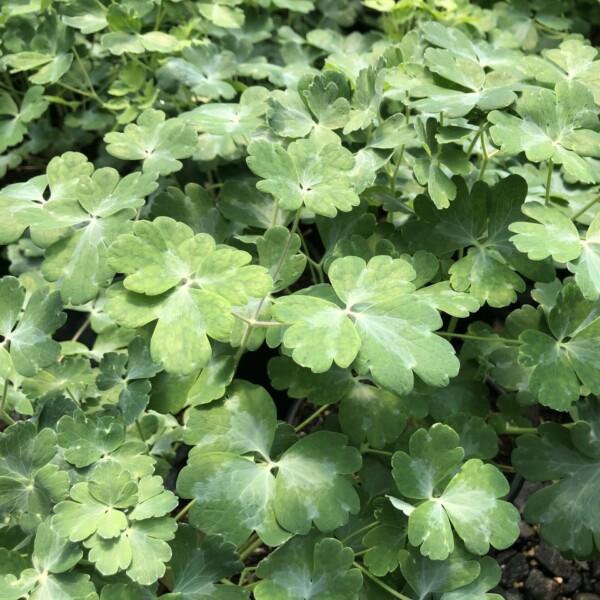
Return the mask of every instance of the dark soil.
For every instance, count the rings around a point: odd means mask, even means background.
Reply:
[[[583,562],[565,560],[558,551],[541,540],[535,528],[522,521],[520,526],[521,532],[518,540],[511,548],[497,553],[495,557],[502,569],[502,578],[500,584],[492,591],[509,600],[600,600],[600,561]],[[522,513],[528,497],[543,486],[539,483],[525,482],[513,503]]]

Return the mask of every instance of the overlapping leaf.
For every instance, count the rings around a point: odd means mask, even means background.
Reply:
[[[121,236],[110,248],[109,265],[117,271],[127,275],[123,283],[113,286],[110,291],[111,297],[106,306],[108,312],[118,323],[127,327],[139,327],[157,320],[151,342],[152,359],[162,363],[167,371],[186,374],[206,365],[212,353],[208,336],[218,340],[227,341],[234,324],[231,306],[243,304],[249,296],[261,297],[271,290],[271,279],[263,267],[250,265],[251,256],[245,252],[226,246],[217,247],[212,237],[207,234],[194,234],[188,226],[167,217],[158,217],[153,222],[141,221],[134,224],[134,234]]]
[[[184,436],[186,442],[195,444],[186,466],[180,473],[177,484],[179,493],[184,497],[197,500],[190,512],[190,521],[205,532],[220,532],[229,540],[240,545],[254,529],[267,544],[279,545],[294,533],[307,534],[313,522],[322,531],[330,531],[346,522],[350,513],[358,512],[359,502],[355,490],[344,476],[360,469],[360,457],[356,449],[345,446],[346,438],[340,434],[323,431],[306,436],[295,443],[280,456],[271,456],[276,432],[275,405],[264,389],[244,382],[237,382],[230,387],[224,400],[197,408],[190,417]]]
[[[288,327],[283,336],[283,345],[292,351],[292,356],[297,363],[316,372],[325,372],[334,362],[341,367],[347,367],[356,359],[359,367],[369,371],[377,383],[398,393],[408,393],[413,387],[414,373],[431,385],[443,386],[457,373],[458,362],[449,343],[432,333],[442,325],[439,313],[428,303],[419,299],[412,283],[416,273],[406,261],[376,255],[367,265],[361,258],[349,257],[333,261],[329,271],[332,287],[316,288],[313,295],[303,294],[279,298],[273,309],[274,316]]]
[[[392,457],[393,475],[399,490],[404,497],[424,501],[416,506],[395,498],[391,497],[392,504],[408,515],[408,538],[411,544],[419,546],[422,554],[434,560],[445,560],[455,548],[453,529],[464,542],[467,549],[475,554],[485,554],[491,545],[501,549],[510,546],[518,536],[519,514],[515,507],[500,499],[508,493],[508,483],[498,469],[477,459],[470,459],[460,465],[465,452],[458,444],[458,435],[448,426],[437,424],[428,431],[420,429],[410,437],[410,455],[399,450]]]

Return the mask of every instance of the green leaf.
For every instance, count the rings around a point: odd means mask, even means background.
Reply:
[[[288,210],[296,210],[304,206],[316,214],[331,217],[336,216],[338,210],[347,212],[359,204],[359,199],[354,191],[351,173],[355,163],[354,158],[351,153],[339,144],[329,143],[320,148],[314,140],[298,140],[291,143],[285,150],[280,144],[259,140],[252,143],[248,148],[249,156],[247,162],[250,169],[264,180],[256,184],[259,190],[273,195],[278,201],[281,208]]]
[[[99,390],[103,391],[112,389],[118,393],[118,401],[126,427],[136,421],[146,408],[149,402],[151,386],[148,380],[162,370],[162,366],[152,360],[147,342],[142,337],[136,337],[129,343],[127,356],[116,353],[105,353],[99,365],[100,373],[96,379]],[[127,364],[126,372],[124,373],[125,364]]]
[[[516,106],[518,117],[494,111],[487,118],[495,125],[489,130],[493,140],[505,153],[514,154],[524,151],[529,160],[536,162],[552,159],[555,164],[562,164],[567,172],[579,181],[586,183],[593,183],[595,179],[589,165],[582,156],[599,156],[600,133],[597,131],[599,123],[591,92],[583,84],[576,81],[566,82],[560,81],[555,88],[555,92],[546,89],[526,90]]]
[[[254,594],[257,600],[268,600],[272,598],[285,598],[291,600],[304,600],[326,598],[333,600],[357,600],[359,591],[362,585],[362,576],[359,570],[352,568],[353,554],[352,550],[344,547],[342,543],[332,538],[325,538],[315,531],[305,536],[294,538],[261,561],[257,570],[257,576],[263,580],[254,589]]]
[[[264,87],[253,86],[244,90],[239,99],[239,103],[208,103],[180,115],[181,119],[193,126],[200,132],[197,149],[194,158],[198,160],[212,160],[217,156],[230,160],[240,157],[245,153],[245,148],[255,131],[265,123],[264,117],[267,107],[265,102],[268,92]]]
[[[526,253],[531,260],[542,260],[550,256],[558,262],[566,262],[577,259],[581,253],[582,246],[577,229],[571,220],[559,210],[551,206],[546,206],[536,203],[527,203],[522,206],[522,212],[533,220],[539,222],[539,224],[532,222],[514,222],[509,225],[509,230],[517,234],[510,238],[520,252]]]
[[[364,536],[363,543],[367,550],[364,556],[364,563],[371,573],[377,576],[382,577],[393,571],[398,567],[400,559],[400,551],[406,547],[407,523],[406,517],[392,506],[388,500],[382,500],[375,513],[378,524]]]
[[[466,255],[455,262],[449,269],[451,286],[457,291],[468,292],[481,304],[487,303],[494,307],[506,306],[516,300],[518,292],[525,291],[525,282],[516,272],[539,281],[550,281],[553,277],[553,270],[550,264],[529,261],[525,256],[519,253],[510,241],[509,224],[519,220],[521,213],[520,209],[527,193],[526,182],[519,176],[511,175],[490,188],[483,182],[477,181],[469,193],[464,181],[456,176],[453,180],[458,189],[456,197],[447,209],[439,210],[426,197],[418,196],[415,202],[415,209],[418,219],[405,224],[406,235],[413,251],[425,249],[441,257],[461,249],[467,249]]]
[[[438,129],[438,123],[434,118],[430,118],[425,121],[418,118],[415,123],[415,129],[426,155],[418,158],[414,167],[414,176],[421,185],[426,185],[430,196],[438,209],[447,208],[452,200],[456,197],[457,191],[456,185],[452,182],[447,173],[464,175],[468,175],[472,166],[465,154],[457,148],[444,150],[442,145],[438,143],[436,136]]]
[[[400,551],[400,568],[403,575],[420,600],[427,598],[433,593],[447,592],[461,588],[476,580],[480,572],[480,564],[458,548],[445,560],[441,561],[428,558],[421,555],[416,548],[409,547],[409,549]]]
[[[458,435],[446,425],[435,424],[428,433],[422,428],[410,437],[410,456],[403,452],[396,452],[392,458],[393,474],[399,490],[405,497],[427,500],[415,507],[395,498],[391,498],[392,503],[408,515],[408,539],[412,545],[419,546],[422,554],[434,560],[445,560],[456,547],[451,525],[470,551],[476,554],[487,554],[490,545],[502,549],[511,545],[518,536],[519,514],[513,505],[497,499],[504,497],[508,492],[508,483],[498,469],[477,459],[471,459],[465,462],[455,474],[464,454],[463,448],[457,447]],[[422,471],[425,466],[426,477]]]
[[[146,110],[139,117],[136,124],[130,124],[126,126],[124,132],[112,132],[105,135],[104,140],[107,145],[106,149],[108,153],[122,160],[143,160],[143,171],[163,175],[167,175],[182,168],[182,163],[178,160],[190,157],[194,152],[197,141],[197,135],[193,128],[187,125],[180,118],[173,118],[165,120],[166,116],[164,112],[157,110]]]
[[[540,523],[540,532],[544,539],[563,552],[572,552],[578,557],[583,558],[592,554],[598,547],[600,525],[595,508],[596,504],[596,483],[600,474],[598,461],[599,457],[597,439],[598,425],[598,400],[591,398],[581,402],[578,407],[581,420],[570,430],[554,423],[545,423],[539,426],[539,436],[523,436],[518,439],[518,446],[513,455],[513,462],[519,472],[532,481],[551,480],[555,482],[534,493],[528,500],[525,510],[525,518],[530,522]]]
[[[70,499],[56,505],[52,524],[56,531],[74,541],[83,541],[85,546],[90,549],[89,558],[103,575],[111,575],[125,570],[130,578],[144,585],[152,584],[165,573],[165,563],[171,558],[171,550],[166,542],[173,538],[177,526],[174,520],[165,516],[177,506],[177,499],[172,492],[165,490],[160,477],[144,477],[138,483],[117,462],[104,462],[95,469],[90,481],[75,484],[71,489]]]
[[[441,320],[437,311],[414,294],[415,272],[406,261],[384,256],[376,256],[367,263],[356,257],[346,257],[333,262],[328,272],[333,288],[322,288],[334,302],[308,295],[295,295],[278,298],[273,308],[273,314],[280,322],[291,326],[284,332],[283,341],[284,347],[293,349],[292,356],[297,363],[316,372],[326,371],[334,360],[340,367],[346,367],[356,358],[359,364],[370,371],[376,383],[400,394],[409,392],[413,386],[415,373],[430,385],[441,386],[447,385],[449,378],[458,372],[458,364],[450,344],[431,332],[441,326]],[[340,300],[333,294],[334,289]]]
[[[216,598],[227,598],[233,600],[248,598],[248,592],[239,587],[227,595],[229,586],[219,585],[219,581],[241,571],[243,564],[235,552],[235,547],[231,544],[223,541],[220,536],[207,536],[201,540],[198,532],[188,525],[179,525],[175,538],[171,543],[172,553],[170,564],[173,580],[173,585],[171,590],[175,597],[184,600],[208,600]]]
[[[479,561],[481,569],[477,578],[472,582],[455,590],[446,592],[440,600],[502,600],[502,595],[487,592],[496,587],[500,580],[501,576],[501,569],[497,562],[491,557],[485,556]]]
[[[57,444],[56,435],[51,429],[43,429],[38,433],[34,424],[30,421],[21,421],[10,427],[0,434],[0,514],[16,517],[24,530],[33,532],[45,517],[51,513],[55,504],[66,497],[69,487],[68,475],[55,464],[51,464],[57,453]]]
[[[77,409],[72,416],[67,415],[61,418],[57,426],[58,442],[64,449],[65,458],[72,464],[79,468],[88,466],[115,450],[124,442],[125,434],[123,426],[116,422],[112,416],[108,416],[97,418],[87,417],[83,411]]]
[[[519,350],[519,363],[524,366],[533,368],[529,382],[529,390],[538,398],[540,402],[557,410],[568,410],[573,402],[579,398],[581,383],[593,393],[600,393],[600,379],[594,366],[599,358],[597,354],[598,340],[600,333],[599,308],[596,303],[586,300],[575,284],[567,284],[557,298],[556,304],[548,316],[548,328],[541,331],[529,329],[523,332],[519,338],[523,343]]]
[[[62,311],[62,303],[59,292],[49,292],[47,286],[38,287],[25,303],[26,292],[16,278],[8,276],[0,279],[0,334],[5,349],[10,344],[9,352],[13,367],[20,374],[27,377],[34,376],[38,371],[54,362],[60,353],[60,344],[51,339],[51,334],[63,324],[66,316]],[[19,314],[24,303],[24,311]]]
[[[32,86],[27,90],[19,108],[7,93],[0,94],[0,116],[5,116],[10,118],[0,120],[0,152],[4,152],[7,148],[20,143],[27,132],[27,124],[41,117],[48,108],[48,102],[43,99],[44,88],[40,86]]]
[[[159,217],[152,222],[142,221],[135,222],[133,235],[124,235],[112,244],[110,250],[109,265],[117,271],[127,274],[122,287],[119,283],[111,288],[111,297],[106,306],[107,312],[120,324],[127,327],[139,327],[158,319],[151,341],[151,353],[154,360],[163,364],[166,371],[181,374],[188,374],[206,365],[212,356],[208,336],[223,341],[227,341],[234,325],[232,305],[244,304],[248,297],[262,297],[270,291],[272,282],[264,267],[248,265],[252,257],[245,252],[226,246],[217,247],[212,237],[206,234],[194,234],[188,226],[167,217]]]
[[[360,468],[360,456],[357,450],[346,446],[346,438],[340,434],[324,431],[309,435],[296,442],[279,457],[272,455],[276,423],[275,408],[271,399],[262,388],[242,382],[235,382],[225,400],[196,409],[186,429],[188,443],[199,442],[190,453],[188,464],[179,475],[177,486],[181,496],[197,500],[190,512],[190,521],[207,533],[219,531],[228,540],[238,544],[244,541],[254,529],[267,544],[278,545],[290,536],[287,532],[306,534],[313,521],[320,530],[331,531],[347,521],[349,512],[353,514],[359,510],[358,497],[350,482],[344,477]]]
[[[196,95],[208,99],[224,98],[230,101],[235,95],[235,89],[227,80],[232,79],[235,74],[236,66],[236,59],[234,54],[228,50],[220,51],[213,43],[204,43],[191,47],[185,47],[182,51],[182,58],[170,58],[158,73],[159,78],[167,76],[183,83]]]

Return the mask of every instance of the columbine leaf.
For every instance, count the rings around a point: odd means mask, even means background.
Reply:
[[[594,176],[588,164],[582,156],[599,156],[600,133],[597,131],[599,123],[591,93],[581,82],[558,82],[554,92],[546,89],[526,90],[517,104],[518,117],[495,111],[489,114],[488,119],[495,125],[489,130],[493,140],[505,153],[514,154],[524,151],[528,159],[535,162],[552,159],[554,163],[563,165],[566,171],[581,182],[590,183],[594,182]]]
[[[8,276],[0,279],[0,335],[3,339],[0,352],[6,352],[5,348],[10,344],[9,351],[13,366],[18,373],[26,377],[33,376],[42,368],[54,362],[60,353],[60,344],[51,339],[51,334],[62,325],[66,317],[62,310],[62,303],[59,292],[50,293],[47,287],[43,286],[34,291],[25,305],[23,312],[20,314],[26,295],[25,290],[16,278]]]
[[[516,271],[540,281],[550,281],[553,277],[553,269],[549,264],[529,261],[525,256],[519,253],[510,241],[509,224],[520,219],[520,208],[527,193],[527,186],[522,178],[513,175],[503,179],[491,189],[484,182],[477,182],[469,192],[463,180],[458,178],[453,180],[458,189],[457,196],[446,210],[435,210],[432,202],[421,196],[415,200],[415,211],[420,219],[405,224],[406,234],[413,250],[427,249],[441,257],[460,249],[468,249],[465,256],[456,261],[449,269],[451,286],[457,291],[468,292],[481,304],[486,302],[494,307],[506,306],[516,300],[516,292],[524,291],[525,283]]]
[[[241,571],[243,565],[236,553],[233,544],[226,542],[219,536],[208,536],[201,540],[197,531],[192,527],[185,525],[179,525],[175,538],[171,543],[172,557],[169,564],[171,568],[173,583],[171,590],[174,597],[184,600],[210,600],[223,597],[232,600],[248,598],[248,592],[238,587],[232,592],[226,588],[230,586],[219,585],[219,581]]]
[[[476,554],[485,554],[491,546],[505,548],[511,545],[518,536],[519,513],[514,506],[498,499],[508,494],[508,482],[496,467],[484,464],[478,459],[471,459],[464,463],[457,473],[453,474],[462,458],[464,449],[457,447],[458,436],[451,428],[439,424],[432,427],[429,433],[421,429],[411,436],[410,445],[411,456],[403,452],[396,452],[392,458],[393,474],[399,490],[406,497],[427,500],[415,508],[392,497],[392,503],[408,515],[408,537],[411,544],[419,546],[422,554],[434,560],[445,560],[455,548],[453,528],[465,543],[467,549]],[[419,467],[424,461],[427,466],[427,476],[423,477]],[[449,475],[451,480],[441,489],[436,486],[443,485]]]
[[[522,206],[523,213],[540,224],[533,222],[514,222],[509,225],[509,230],[517,234],[510,238],[520,252],[526,253],[531,260],[542,260],[550,256],[558,262],[567,262],[578,258],[581,252],[582,246],[577,229],[570,218],[556,208],[531,202]]]
[[[98,418],[88,417],[80,410],[76,410],[72,417],[68,415],[61,418],[57,426],[58,439],[59,443],[64,449],[65,458],[72,464],[79,468],[88,466],[121,446],[124,440],[125,434],[123,426],[116,422],[112,416],[107,416]]]
[[[127,275],[122,285],[113,286],[106,310],[119,324],[129,327],[139,327],[153,321],[158,320],[151,342],[152,359],[162,362],[167,371],[182,374],[188,374],[206,365],[212,355],[208,336],[227,342],[234,325],[232,305],[243,305],[249,296],[261,297],[271,290],[271,279],[263,267],[250,265],[251,256],[245,252],[226,246],[217,247],[212,237],[206,234],[195,235],[188,226],[166,217],[159,217],[152,222],[141,221],[134,224],[134,234],[121,236],[110,248],[109,266]]]
[[[104,139],[107,144],[106,150],[112,155],[123,160],[143,160],[143,172],[157,173],[161,175],[167,175],[182,168],[182,164],[178,159],[188,158],[193,154],[197,140],[197,135],[193,128],[187,125],[180,118],[165,119],[165,113],[158,110],[146,110],[139,117],[136,124],[130,124],[126,126],[124,132],[112,132],[107,134]]]
[[[315,372],[327,371],[334,360],[340,367],[346,367],[356,358],[359,364],[369,370],[377,383],[401,394],[411,390],[414,382],[413,371],[431,385],[445,386],[450,376],[456,375],[458,365],[451,346],[431,332],[441,326],[441,320],[437,311],[414,294],[415,272],[406,261],[378,255],[367,263],[356,257],[346,257],[333,262],[328,273],[339,301],[330,289],[326,292],[336,303],[309,295],[294,295],[278,299],[273,309],[274,316],[289,327],[283,335],[283,346],[293,349],[292,356],[295,361]],[[339,307],[338,303],[345,305],[345,310]]]
[[[432,593],[438,593],[455,590],[471,583],[477,578],[480,572],[480,565],[465,552],[457,548],[447,559],[442,561],[430,559],[421,555],[417,549],[409,547],[409,549],[400,551],[400,568],[403,575],[420,600],[424,600]]]
[[[296,537],[261,561],[257,570],[257,576],[264,580],[253,590],[257,600],[267,600],[274,597],[295,600],[326,598],[333,600],[357,600],[362,583],[362,576],[358,569],[352,569],[353,553],[351,549],[345,548],[340,541],[330,538],[324,538],[319,533],[314,532],[303,537]]]
[[[96,379],[99,390],[113,390],[114,395],[118,395],[118,401],[126,426],[131,424],[138,419],[149,403],[151,386],[148,380],[162,370],[162,366],[152,360],[147,342],[142,337],[136,337],[129,343],[127,355],[115,353],[105,353],[99,365],[100,373]],[[126,363],[127,365],[126,372],[124,373]]]
[[[264,180],[256,184],[259,190],[273,195],[279,202],[280,207],[287,210],[296,210],[303,206],[317,214],[329,217],[335,217],[338,210],[347,212],[359,204],[359,199],[354,191],[351,173],[355,163],[354,158],[350,152],[339,144],[330,143],[320,147],[312,140],[298,140],[290,144],[286,150],[280,144],[259,140],[254,142],[248,147],[249,157],[247,161],[250,169]]]
[[[598,359],[598,339],[600,334],[599,308],[596,303],[586,300],[575,284],[568,284],[557,297],[556,304],[548,316],[548,328],[541,331],[530,329],[523,332],[519,338],[523,343],[519,350],[519,363],[526,367],[533,367],[529,382],[529,390],[538,398],[540,402],[557,410],[568,410],[572,402],[579,398],[581,384],[585,385],[592,393],[600,393],[600,378],[594,366]]]
[[[400,551],[406,547],[407,523],[407,517],[392,506],[389,501],[383,500],[375,513],[378,522],[377,526],[366,534],[363,539],[363,543],[367,550],[364,556],[364,563],[374,575],[381,577],[394,570],[398,567],[400,558]]]
[[[48,102],[43,99],[44,88],[39,86],[32,86],[27,91],[24,96],[20,107],[17,106],[9,94],[5,93],[0,94],[0,117],[6,116],[9,119],[0,119],[0,153],[5,151],[9,147],[19,144],[23,139],[27,131],[27,124],[43,115],[48,106]]]
[[[539,426],[539,436],[524,436],[519,438],[517,448],[513,454],[514,466],[530,481],[552,480],[556,482],[532,494],[527,503],[524,515],[529,522],[540,523],[540,534],[550,543],[563,552],[571,551],[577,556],[582,558],[591,554],[598,546],[598,533],[600,529],[596,508],[596,483],[600,474],[597,436],[599,424],[598,400],[591,398],[577,405],[581,420],[569,430],[556,423],[545,423]]]
[[[38,433],[34,424],[30,421],[19,422],[5,430],[0,436],[0,514],[16,517],[24,530],[32,532],[46,516],[50,514],[54,504],[65,498],[68,492],[69,484],[68,475],[55,464],[50,464],[57,452],[56,434],[51,429],[43,429]]]
[[[159,78],[164,77],[173,78],[185,84],[195,95],[210,99],[217,99],[221,97],[231,100],[235,95],[235,89],[227,80],[232,79],[235,73],[236,63],[235,55],[229,50],[220,51],[213,43],[205,43],[192,47],[187,47],[182,50],[182,58],[170,58],[158,73]]]
[[[197,418],[190,419],[188,439],[200,442],[190,453],[188,464],[180,473],[177,486],[182,496],[197,499],[190,512],[190,521],[208,533],[218,530],[228,539],[239,545],[254,529],[267,544],[278,545],[290,536],[289,532],[306,534],[314,522],[322,531],[331,531],[347,521],[348,513],[358,512],[359,504],[356,492],[344,476],[354,472],[360,467],[360,457],[356,449],[345,446],[346,438],[340,434],[324,431],[306,436],[287,449],[281,457],[271,455],[276,423],[273,402],[262,388],[238,381],[226,400],[196,409]],[[220,435],[206,435],[208,423],[219,423]]]

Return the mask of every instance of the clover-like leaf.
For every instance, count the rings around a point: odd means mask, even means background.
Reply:
[[[590,167],[583,156],[600,156],[600,126],[592,95],[585,85],[576,81],[566,82],[560,81],[555,88],[555,92],[545,89],[526,90],[516,106],[518,117],[496,111],[489,114],[488,119],[495,125],[489,130],[493,140],[507,154],[517,154],[524,151],[528,159],[534,162],[539,162],[550,159],[556,164],[562,164],[566,171],[581,182],[592,183],[595,179]]]
[[[264,180],[257,184],[258,190],[272,194],[278,200],[280,207],[290,211],[305,206],[316,214],[331,217],[336,216],[338,210],[347,212],[359,204],[359,199],[354,190],[351,172],[356,161],[350,152],[339,144],[329,143],[320,148],[314,140],[305,139],[293,142],[285,149],[280,144],[261,140],[253,142],[248,148],[249,156],[247,160],[249,168]]]
[[[72,416],[68,415],[61,418],[57,425],[58,441],[64,449],[65,458],[72,464],[79,468],[88,466],[118,448],[124,442],[125,434],[124,427],[111,416],[95,417],[88,417],[82,410],[76,410]]]
[[[123,160],[143,160],[143,172],[157,173],[161,175],[167,175],[182,168],[182,163],[178,160],[190,157],[194,152],[197,141],[197,135],[193,128],[177,117],[165,120],[166,116],[164,112],[157,110],[146,110],[139,117],[136,124],[130,124],[126,126],[124,132],[110,132],[103,138],[107,145],[106,149],[108,153]]]
[[[64,499],[68,493],[69,485],[68,475],[52,462],[57,452],[56,433],[47,427],[39,432],[31,421],[21,421],[13,425],[0,434],[0,514],[15,517],[23,529],[32,532],[46,516],[50,514],[54,504]]]
[[[599,81],[600,69],[600,61],[596,60],[598,52],[594,47],[579,39],[566,39],[556,48],[549,48],[542,50],[543,58],[536,55],[527,56],[526,63],[528,69],[535,77],[540,82],[553,85],[561,81],[577,81],[582,83],[592,92],[596,104],[600,104],[600,85]]]
[[[549,263],[531,261],[518,252],[510,240],[509,224],[519,220],[521,213],[520,208],[527,193],[526,182],[520,176],[512,175],[501,180],[491,190],[484,182],[477,182],[469,192],[463,180],[455,176],[453,180],[457,188],[457,195],[448,208],[436,211],[432,202],[421,196],[415,200],[415,210],[419,218],[406,224],[405,231],[413,250],[427,250],[441,256],[467,248],[466,255],[455,262],[449,269],[451,286],[457,291],[468,292],[481,304],[486,302],[495,307],[506,306],[516,300],[516,293],[525,290],[525,283],[516,271],[539,281],[551,281],[555,272]]]
[[[243,305],[249,297],[262,297],[270,291],[272,281],[265,268],[248,264],[252,257],[245,252],[226,246],[216,246],[212,237],[206,234],[194,234],[188,226],[167,217],[158,217],[153,222],[141,221],[134,224],[134,234],[121,236],[111,245],[109,263],[112,268],[127,275],[123,283],[113,286],[106,310],[118,323],[127,327],[139,327],[158,319],[151,341],[151,353],[154,360],[162,363],[167,371],[182,374],[188,374],[206,365],[211,357],[211,348],[207,336],[226,342],[235,324],[231,305]]]
[[[488,556],[483,556],[480,561],[480,572],[476,579],[469,584],[445,593],[440,600],[502,600],[502,596],[495,593],[489,593],[489,591],[496,587],[501,577],[501,569],[497,562],[492,558]]]
[[[553,480],[552,484],[536,492],[528,499],[525,509],[525,518],[531,523],[540,523],[540,534],[550,543],[563,552],[573,552],[576,556],[583,558],[595,552],[598,547],[600,523],[596,509],[597,483],[600,476],[600,456],[597,439],[600,424],[598,401],[591,397],[577,404],[580,420],[569,430],[556,423],[544,423],[538,427],[539,436],[526,435],[519,438],[517,448],[513,453],[513,462],[518,472],[531,481]]]
[[[28,568],[22,571],[17,579],[16,574],[0,574],[0,593],[3,600],[17,600],[25,595],[32,598],[67,598],[75,600],[83,600],[95,592],[95,587],[87,574],[67,572],[80,561],[83,553],[77,546],[58,534],[52,527],[49,518],[39,525],[36,532],[32,558],[33,568]]]
[[[180,525],[174,539],[171,543],[172,557],[169,564],[171,569],[173,580],[171,591],[174,598],[180,598],[184,600],[211,600],[217,598],[235,600],[248,598],[248,591],[238,587],[233,592],[217,582],[242,570],[243,564],[235,552],[235,547],[230,542],[224,542],[221,536],[207,536],[202,539],[196,529],[186,525]],[[168,593],[165,598],[170,598]]]
[[[33,376],[42,368],[54,362],[60,353],[60,344],[51,338],[52,333],[64,323],[66,316],[62,311],[63,307],[59,292],[49,292],[47,286],[40,287],[33,292],[25,304],[26,292],[17,278],[9,276],[0,279],[0,337],[3,341],[0,345],[0,360],[6,360],[8,354],[15,370],[25,377]]]
[[[32,86],[27,90],[19,108],[8,93],[4,92],[0,95],[0,117],[10,117],[6,119],[0,119],[0,153],[5,151],[8,147],[13,146],[21,142],[27,132],[27,124],[34,120],[39,118],[46,110],[48,106],[48,102],[43,99],[44,88],[40,86]]]
[[[360,457],[356,449],[345,446],[346,438],[340,434],[323,431],[306,436],[292,445],[279,457],[272,455],[276,426],[276,415],[273,401],[262,388],[238,381],[224,400],[196,408],[188,425],[187,440],[199,442],[190,453],[188,464],[180,473],[177,486],[181,496],[197,500],[190,512],[190,522],[208,533],[219,531],[227,539],[239,545],[254,529],[267,544],[278,545],[291,536],[288,532],[306,534],[313,523],[322,531],[331,531],[347,521],[349,513],[358,512],[359,504],[356,492],[344,476],[354,472],[360,467]]]
[[[185,84],[195,95],[209,99],[225,98],[230,101],[235,95],[235,89],[228,80],[232,79],[236,70],[236,57],[231,51],[227,50],[220,51],[213,43],[206,43],[193,46],[182,49],[182,58],[170,58],[158,73],[159,78],[164,77],[173,78]]]
[[[456,197],[457,189],[447,173],[466,175],[471,171],[471,164],[463,151],[457,147],[444,149],[442,144],[438,143],[436,136],[438,125],[435,119],[430,118],[425,121],[417,119],[415,129],[425,152],[425,156],[418,158],[414,167],[414,174],[418,182],[427,187],[428,193],[438,209],[449,207],[450,201]]]
[[[550,256],[558,262],[567,262],[578,258],[581,252],[582,245],[579,238],[579,232],[569,217],[556,208],[531,202],[524,204],[522,208],[523,214],[540,223],[528,222],[514,222],[509,225],[509,230],[517,234],[510,238],[519,251],[526,253],[531,260],[541,260]]]
[[[480,564],[461,548],[457,547],[451,555],[445,560],[433,560],[421,555],[417,549],[410,547],[405,550],[401,550],[399,557],[401,571],[410,586],[420,600],[425,599],[433,593],[450,592],[470,584],[476,580],[481,570]]]
[[[173,538],[176,525],[174,520],[165,516],[177,506],[177,500],[172,492],[165,490],[159,477],[144,477],[138,482],[116,462],[111,461],[100,464],[94,471],[89,481],[75,484],[70,490],[70,499],[56,505],[52,525],[57,532],[75,542],[83,541],[85,546],[90,549],[89,558],[103,575],[111,575],[124,570],[133,580],[149,586],[165,573],[165,563],[171,558],[171,550],[166,542]]]
[[[129,425],[136,421],[149,404],[151,386],[149,379],[161,371],[162,366],[152,360],[147,342],[142,337],[136,337],[129,343],[127,355],[115,353],[105,353],[99,366],[100,372],[97,378],[98,390],[111,390],[118,395],[118,403],[123,415],[125,426]],[[124,374],[125,364],[128,365]]]
[[[367,263],[358,257],[347,257],[335,260],[328,271],[333,288],[322,288],[331,300],[305,294],[279,298],[273,308],[273,314],[280,322],[290,326],[283,335],[283,346],[292,350],[292,356],[297,363],[316,372],[326,371],[334,360],[340,367],[348,367],[355,358],[359,365],[370,371],[376,383],[400,394],[409,392],[413,386],[415,373],[431,385],[443,387],[458,370],[458,364],[450,344],[431,333],[442,325],[439,313],[429,304],[419,300],[412,283],[416,273],[406,261],[384,256],[376,256]]]
[[[407,518],[403,513],[395,509],[386,498],[379,501],[375,500],[377,525],[364,536],[363,543],[367,550],[363,559],[370,572],[377,576],[382,577],[398,568],[400,557],[400,551],[406,547],[407,525]]]
[[[450,427],[437,424],[428,432],[421,429],[410,437],[410,456],[403,452],[396,452],[392,458],[393,474],[399,490],[405,497],[426,500],[415,507],[401,500],[391,497],[392,504],[408,515],[408,538],[411,544],[419,546],[422,554],[434,560],[445,560],[455,548],[453,528],[464,542],[467,549],[476,554],[486,554],[490,544],[500,549],[510,546],[518,536],[519,513],[513,505],[499,499],[506,495],[509,487],[507,481],[498,469],[477,459],[470,459],[454,474],[463,457],[464,450],[457,446],[458,436]],[[424,463],[427,475],[423,476],[422,467]]]
[[[246,89],[241,95],[238,103],[208,103],[181,114],[180,118],[197,129],[199,133],[198,146],[193,158],[203,160],[212,160],[217,156],[230,160],[241,157],[249,140],[257,129],[264,124],[264,118],[267,108],[265,100],[268,92],[264,87],[254,86]]]
[[[594,365],[598,359],[598,343],[600,335],[599,303],[586,300],[576,285],[570,283],[558,294],[555,305],[547,317],[548,329],[538,330],[529,329],[520,334],[520,339],[524,343],[519,349],[519,363],[526,367],[533,367],[529,382],[529,390],[538,398],[540,402],[557,410],[568,410],[573,402],[579,398],[581,383],[595,394],[600,393],[600,377]]]
[[[353,553],[350,548],[345,548],[341,542],[332,538],[327,538],[314,531],[306,536],[294,538],[262,560],[257,569],[257,576],[263,580],[254,589],[254,594],[257,600],[268,600],[272,598],[285,598],[291,600],[306,600],[324,598],[335,600],[357,600],[359,591],[362,585],[362,576],[359,570],[352,567]]]

